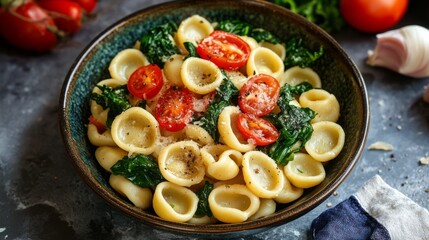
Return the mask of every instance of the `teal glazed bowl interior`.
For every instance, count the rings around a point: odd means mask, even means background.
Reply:
[[[85,182],[99,195],[116,208],[148,225],[169,231],[196,235],[235,236],[242,234],[250,234],[289,222],[305,214],[323,202],[339,186],[352,170],[359,158],[365,144],[369,121],[369,108],[367,92],[363,79],[356,66],[336,41],[328,34],[303,18],[279,6],[263,1],[253,1],[238,0],[234,1],[190,1],[170,2],[141,10],[124,18],[107,29],[86,47],[72,66],[64,82],[60,99],[60,126],[65,146],[75,167]],[[197,225],[185,223],[175,223],[164,220],[149,211],[143,211],[114,191],[108,183],[108,176],[97,162],[94,156],[95,149],[88,140],[86,126],[90,112],[90,93],[98,81],[109,77],[108,67],[111,60],[119,51],[133,46],[135,42],[151,28],[157,25],[171,21],[178,23],[187,17],[196,14],[201,15],[211,22],[227,19],[240,19],[272,32],[284,41],[291,36],[299,36],[305,39],[304,45],[315,50],[322,45],[325,51],[323,56],[312,67],[320,76],[323,88],[336,96],[340,104],[341,114],[338,122],[344,129],[346,138],[343,150],[338,157],[325,166],[326,178],[321,184],[305,191],[303,196],[290,204],[278,205],[275,214],[256,220],[233,224],[221,224]]]

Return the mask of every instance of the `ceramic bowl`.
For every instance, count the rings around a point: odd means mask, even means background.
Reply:
[[[349,174],[360,157],[366,139],[369,121],[369,106],[366,88],[362,77],[354,63],[337,42],[328,34],[315,25],[283,8],[264,1],[253,1],[238,0],[234,1],[189,1],[171,2],[144,9],[128,16],[109,27],[87,46],[74,63],[65,80],[62,90],[60,102],[60,125],[65,146],[75,167],[85,182],[98,194],[117,209],[151,226],[170,231],[197,235],[236,236],[242,234],[250,234],[289,222],[312,210],[330,196]],[[289,204],[280,205],[274,214],[257,220],[234,224],[195,225],[184,223],[173,223],[159,218],[150,211],[143,211],[133,205],[114,191],[109,185],[108,176],[94,158],[94,148],[87,139],[86,126],[90,112],[89,106],[91,90],[98,81],[108,77],[108,68],[110,60],[122,49],[129,48],[151,27],[170,21],[178,22],[194,14],[199,14],[212,22],[224,19],[241,19],[272,32],[284,40],[290,36],[300,36],[305,39],[305,45],[316,50],[321,44],[326,51],[312,68],[321,76],[323,88],[335,95],[340,103],[341,116],[338,122],[345,130],[346,137],[344,147],[340,155],[326,166],[326,179],[319,185],[305,191],[304,195],[296,201]]]

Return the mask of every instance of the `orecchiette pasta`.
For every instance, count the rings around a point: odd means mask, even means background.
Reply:
[[[258,74],[266,74],[270,75],[279,80],[282,75],[284,71],[284,65],[282,60],[276,53],[269,49],[264,47],[259,47],[252,50],[249,57],[246,67],[247,75],[250,76]]]
[[[95,153],[95,157],[98,162],[106,171],[111,172],[111,168],[116,162],[120,160],[124,157],[128,155],[128,152],[125,151],[117,147],[101,146],[96,149]]]
[[[193,92],[200,94],[206,94],[211,92],[218,88],[222,82],[223,78],[220,69],[213,63],[207,60],[202,59],[194,57],[190,57],[183,62],[181,70],[181,77],[184,84],[187,88]]]
[[[239,71],[225,71],[227,75],[230,79],[234,85],[237,89],[241,89],[242,86],[247,82],[248,78],[245,76]]]
[[[302,196],[304,192],[304,189],[302,188],[297,187],[293,186],[285,176],[285,180],[284,183],[283,188],[280,192],[275,198],[274,196],[274,200],[279,203],[288,203],[292,202],[296,200]]]
[[[269,49],[276,53],[281,59],[282,60],[284,61],[286,56],[286,50],[284,45],[277,43],[278,44],[274,44],[267,42],[264,41],[259,43],[259,45],[262,47],[268,48]]]
[[[150,63],[141,51],[133,48],[123,50],[117,54],[112,60],[109,66],[109,72],[112,78],[124,81],[128,81],[129,77],[137,68],[150,64]]]
[[[158,162],[160,170],[164,178],[171,182],[181,186],[186,186],[188,187],[200,183],[203,179],[205,175],[205,170],[200,154],[200,150],[198,146],[195,142],[191,141],[181,141],[169,145],[163,148],[160,153],[158,157]]]
[[[248,36],[240,36],[240,38],[246,42],[249,46],[251,49],[255,49],[255,48],[259,47],[259,45],[257,41],[253,38]]]
[[[87,129],[87,134],[88,138],[92,145],[97,146],[116,146],[116,144],[113,139],[110,130],[107,130],[102,133],[99,133],[97,127],[91,123],[89,123]]]
[[[163,182],[158,184],[155,190],[153,200],[153,207],[158,216],[164,219],[174,222],[185,222],[190,220],[194,215],[197,209],[198,199],[195,193],[186,187],[180,186],[170,182]]]
[[[249,151],[243,155],[242,167],[243,175],[245,181],[247,186],[253,193],[259,197],[264,198],[273,198],[277,196],[283,188],[284,182],[284,176],[282,172],[275,162],[270,157],[263,153],[259,151]]]
[[[155,212],[160,218],[173,222],[195,224],[236,223],[255,220],[273,214],[279,204],[287,204],[300,198],[304,193],[304,189],[314,187],[325,179],[325,162],[336,158],[344,146],[345,134],[341,126],[336,123],[340,115],[340,106],[335,96],[322,89],[322,81],[314,69],[295,66],[284,71],[286,51],[284,43],[273,44],[254,34],[259,28],[253,28],[243,36],[221,31],[229,22],[211,23],[202,16],[194,15],[183,20],[178,26],[171,22],[158,26],[166,29],[162,37],[155,38],[151,30],[131,47],[117,53],[111,61],[108,69],[111,78],[99,81],[92,91],[87,136],[92,145],[96,146],[95,158],[102,168],[110,173],[109,183],[113,189],[125,197],[137,207]],[[157,63],[150,51],[149,40],[154,42],[167,40],[171,52],[161,55],[162,63]],[[309,140],[298,137],[289,141],[290,130],[297,132],[302,129],[290,129],[298,126],[304,113],[303,125],[313,132]],[[313,89],[291,87],[303,82],[311,83]],[[154,50],[163,52],[159,44]],[[131,74],[138,69],[142,74]],[[312,121],[312,110],[317,114]],[[279,161],[278,146],[282,152]],[[185,42],[195,45],[189,45],[185,50]]]
[[[249,218],[249,220],[253,220],[268,216],[269,215],[275,212],[276,208],[276,202],[272,199],[260,199],[260,206],[257,212]]]
[[[236,223],[245,221],[251,216],[256,213],[259,208],[260,204],[260,199],[255,195],[244,185],[235,184],[233,185],[222,185],[218,187],[213,189],[210,194],[208,200],[210,208],[214,216],[219,220],[226,223]]]
[[[112,187],[116,191],[125,196],[136,206],[142,209],[147,209],[152,206],[152,201],[153,195],[151,190],[147,188],[142,188],[134,184],[124,177],[119,175],[115,175],[111,174],[109,179],[109,183]]]
[[[312,124],[313,128],[313,133],[311,137],[304,146],[309,155],[316,160],[321,162],[325,162],[333,159],[338,156],[344,145],[345,137],[344,131],[340,125],[336,123],[327,121],[323,121]]]
[[[117,116],[112,123],[111,132],[112,130],[112,138],[117,145],[124,150],[133,153],[151,154],[156,149],[157,141],[160,135],[158,123],[152,114],[141,108],[137,107],[132,107]]]
[[[201,149],[201,156],[205,165],[206,169],[206,174],[211,177],[218,180],[228,180],[234,178],[238,174],[239,170],[239,166],[236,162],[241,163],[242,154],[239,151],[231,149],[227,146],[223,145],[209,145]]]
[[[184,56],[182,55],[176,54],[172,56],[165,62],[163,70],[165,76],[168,81],[169,84],[175,86],[182,86],[184,85],[181,78],[181,68],[184,60]]]
[[[339,103],[334,95],[322,89],[313,89],[303,93],[299,98],[299,102],[302,107],[307,107],[318,113],[312,121],[312,122],[327,121],[336,122],[340,115],[340,108]]]
[[[321,162],[317,161],[307,154],[303,153],[296,153],[294,157],[293,161],[289,162],[284,168],[285,175],[290,182],[295,186],[301,188],[308,188],[313,187],[319,184],[324,180],[325,176],[325,171],[323,166]]]
[[[208,36],[214,30],[212,25],[204,18],[198,15],[194,15],[187,18],[181,22],[179,26],[176,34],[176,38],[180,48],[186,52],[184,45],[185,42],[190,42],[196,45],[199,41]]]
[[[218,126],[219,132],[224,142],[231,148],[237,150],[241,152],[245,152],[253,150],[256,146],[254,144],[250,143],[244,139],[238,129],[237,124],[238,115],[240,112],[239,107],[229,106],[224,108],[219,117]]]
[[[295,86],[303,82],[307,82],[311,84],[314,88],[321,88],[322,86],[320,78],[316,72],[315,72],[310,68],[302,68],[298,66],[296,66],[286,70],[281,77],[280,81],[280,85],[282,86],[286,84],[286,83],[292,86]]]

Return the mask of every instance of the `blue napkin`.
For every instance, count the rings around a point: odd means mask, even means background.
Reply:
[[[355,239],[360,240],[364,239],[385,240],[390,239],[397,240],[429,240],[429,214],[428,210],[420,206],[397,190],[385,183],[380,176],[376,175],[366,183],[356,193],[334,207],[323,212],[312,222],[311,228],[314,240],[341,240]]]

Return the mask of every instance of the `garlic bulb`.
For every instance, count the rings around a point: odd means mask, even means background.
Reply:
[[[415,25],[409,25],[411,26],[406,26],[399,29],[388,31],[377,35],[377,43],[374,50],[368,52],[368,58],[367,65],[385,67],[404,75],[414,77],[416,78],[429,76],[429,30],[421,26]]]

